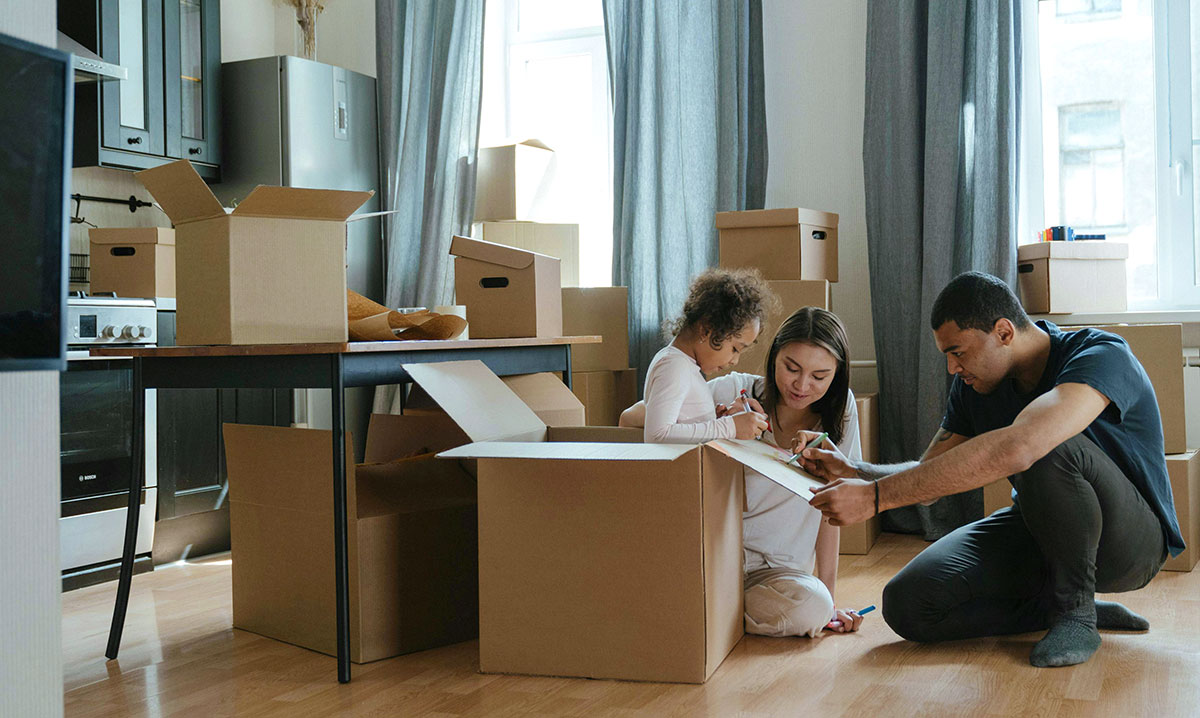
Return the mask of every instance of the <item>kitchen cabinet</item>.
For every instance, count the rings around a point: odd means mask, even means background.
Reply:
[[[219,181],[219,85],[220,53],[219,0],[58,0],[58,29],[106,61],[127,68],[128,79],[76,82],[74,165],[145,169],[183,158],[191,160],[205,179]]]

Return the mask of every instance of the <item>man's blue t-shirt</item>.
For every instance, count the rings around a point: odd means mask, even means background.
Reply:
[[[1077,383],[1091,386],[1109,399],[1110,403],[1083,433],[1103,450],[1134,485],[1160,520],[1171,557],[1177,555],[1185,548],[1176,517],[1164,455],[1164,441],[1156,397],[1148,376],[1123,339],[1116,335],[1091,328],[1065,333],[1048,321],[1037,321],[1037,325],[1050,336],[1050,353],[1044,372],[1035,389],[1027,394],[1019,394],[1014,380],[1005,380],[990,394],[980,394],[956,376],[952,383],[942,427],[956,434],[971,437],[1012,424],[1018,414],[1032,401],[1060,384]]]

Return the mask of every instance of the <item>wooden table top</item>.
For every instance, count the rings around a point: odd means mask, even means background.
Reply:
[[[602,337],[598,335],[583,336],[450,340],[347,342],[297,344],[228,345],[155,347],[109,346],[90,348],[90,356],[133,356],[153,358],[183,357],[301,355],[346,353],[397,352],[494,348],[602,343]]]

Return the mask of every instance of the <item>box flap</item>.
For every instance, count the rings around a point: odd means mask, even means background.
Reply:
[[[134,173],[137,178],[150,193],[175,225],[211,218],[225,216],[225,210],[207,185],[187,160],[179,160],[174,162]]]
[[[520,141],[513,140],[479,149],[492,149],[512,146],[521,145],[553,152],[554,150],[538,139],[532,138],[528,138]]]
[[[1027,261],[1044,258],[1107,259],[1123,259],[1129,257],[1128,244],[1121,242],[1112,242],[1105,240],[1081,240],[1069,242],[1063,241],[1040,242],[1018,246],[1018,261]]]
[[[385,414],[372,414],[369,421],[365,450],[364,461],[369,463],[388,462],[411,457],[434,453],[466,444],[471,442],[458,425],[443,412],[438,411],[427,416],[409,416]]]
[[[558,375],[546,372],[541,373],[509,376],[501,379],[547,426],[583,426],[585,422],[584,406],[571,390],[567,388]]]
[[[152,244],[175,245],[175,233],[173,229],[157,227],[149,227],[131,228],[90,228],[87,234],[91,243],[110,245]]]
[[[451,255],[472,259],[517,269],[529,267],[537,256],[549,257],[545,255],[481,240],[458,236],[453,236],[450,251]]]
[[[413,379],[458,425],[475,442],[501,440],[520,436],[526,440],[540,441],[544,438],[546,426],[526,404],[515,394],[480,360],[454,362],[405,364],[404,368]]]
[[[351,191],[296,188],[259,185],[232,211],[234,216],[276,217],[344,221],[374,195],[374,191]]]
[[[839,218],[836,213],[800,208],[785,208],[781,209],[772,209],[718,212],[715,218],[717,229],[726,229],[756,227],[770,227],[798,225],[802,223],[811,224],[827,227],[837,227]]]
[[[582,442],[478,442],[439,453],[437,458],[475,459],[496,458],[531,459],[637,461],[673,461],[695,450],[696,445],[672,444],[605,443]]]
[[[797,467],[783,463],[792,454],[761,441],[751,440],[729,440],[721,439],[708,442],[705,446],[720,452],[749,468],[765,476],[781,486],[807,501],[813,497],[809,489],[818,488],[825,483]]]

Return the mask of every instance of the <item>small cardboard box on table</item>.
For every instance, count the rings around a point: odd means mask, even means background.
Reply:
[[[720,212],[716,214],[716,226],[719,232],[719,266],[725,268],[757,268],[766,280],[817,280],[838,281],[838,262],[837,231],[839,216],[835,213],[799,208]]]
[[[870,463],[878,463],[878,453],[879,437],[878,433],[879,419],[878,396],[872,393],[856,396],[861,448],[863,460]],[[842,527],[840,531],[840,554],[867,554],[876,542],[881,532],[880,516],[875,516],[862,523]]]
[[[563,335],[562,304],[560,281],[560,261],[556,258],[529,251],[455,235],[449,251],[454,256],[456,303],[465,306],[472,338],[558,337]]]
[[[346,220],[374,193],[258,186],[229,214],[186,159],[135,173],[176,226],[177,344],[186,345],[318,343],[347,341],[346,246]]]
[[[709,677],[743,635],[742,546],[743,466],[749,466],[803,493],[811,480],[764,453],[773,450],[760,442],[719,441],[700,446],[623,443],[640,441],[642,430],[599,427],[548,427],[480,362],[406,365],[411,376],[476,443],[440,453],[440,458],[476,461],[479,490],[480,665],[482,672],[701,683]]]
[[[143,228],[93,228],[89,230],[90,256],[90,292],[94,294],[113,291],[118,297],[135,298],[172,298],[176,296],[175,264],[175,230],[161,227]]]
[[[354,465],[349,433],[346,450],[351,661],[362,663],[475,638],[477,622],[477,530],[474,480],[458,464],[436,460],[430,452],[448,448],[467,438],[444,426],[417,425],[413,417],[374,415],[368,430],[367,463]],[[229,479],[232,547],[233,626],[330,655],[336,654],[332,487],[332,432],[294,428],[225,424],[224,435]]]
[[[1018,246],[1018,284],[1022,303],[1029,314],[1088,312],[1119,312],[1127,309],[1126,272],[1127,244],[1102,240],[1040,242]]]

